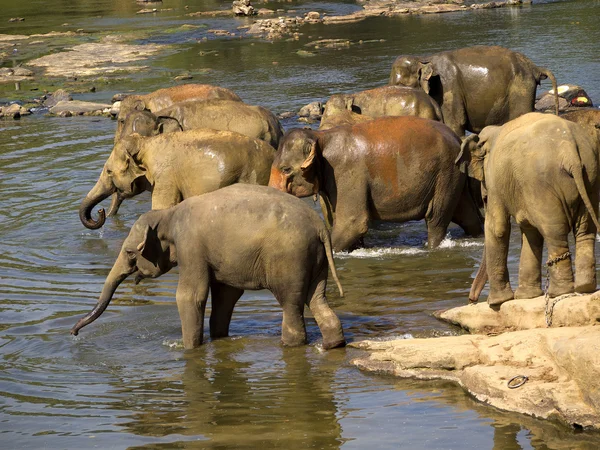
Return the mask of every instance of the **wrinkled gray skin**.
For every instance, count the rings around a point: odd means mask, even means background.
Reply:
[[[323,117],[326,123],[331,120],[334,112],[344,108],[357,114],[372,118],[388,116],[415,116],[433,120],[442,121],[442,111],[436,102],[420,88],[416,88],[401,86],[384,86],[351,94],[336,94],[331,96],[326,103]],[[325,124],[322,118],[321,125]],[[359,122],[355,118],[355,123]],[[323,125],[320,129],[324,129]]]
[[[466,130],[477,133],[489,125],[501,125],[526,113],[534,111],[536,89],[542,79],[550,78],[555,94],[556,115],[558,112],[558,97],[555,77],[548,69],[537,66],[523,54],[498,46],[476,46],[433,54],[428,56],[399,56],[393,64],[390,77],[390,84],[421,88],[433,98],[441,107],[444,121],[457,135],[464,136]]]
[[[482,233],[480,216],[467,187],[467,178],[454,162],[460,151],[460,140],[450,129],[440,122],[409,116],[380,118],[352,126],[341,126],[324,131],[297,129],[289,131],[284,137],[274,159],[269,185],[299,197],[311,196],[318,193],[325,201],[324,216],[333,223],[332,242],[335,250],[340,251],[354,248],[368,230],[369,222],[375,220],[399,222],[425,219],[428,231],[428,242],[430,249],[438,246],[445,236],[450,221],[454,221],[470,235],[476,236]]]
[[[596,290],[595,247],[596,230],[600,228],[597,218],[599,197],[598,168],[599,146],[579,125],[549,114],[529,113],[502,126],[488,126],[478,135],[471,135],[462,143],[461,152],[469,154],[468,174],[481,180],[486,191],[487,203],[484,256],[469,296],[471,301],[477,301],[488,277],[490,282],[489,305],[498,305],[512,299],[532,298],[542,295],[541,282],[542,249],[545,241],[550,259],[565,256],[550,267],[549,295],[553,297],[572,292],[592,292]],[[514,294],[509,281],[507,258],[512,216],[522,232],[522,245],[519,270],[519,286]],[[569,255],[568,235],[571,231],[575,235],[576,271],[575,283]]]
[[[154,113],[135,110],[124,116],[120,114],[119,119],[122,137],[137,133],[143,136],[150,136],[165,132],[206,128],[227,131],[233,131],[247,136],[265,141],[276,149],[283,134],[282,126],[275,115],[267,109],[259,106],[253,106],[237,101],[216,99],[218,100],[189,101],[178,103]]]
[[[91,216],[92,209],[103,200],[116,192],[119,204],[123,199],[132,197],[146,190],[152,191],[152,209],[168,208],[189,197],[209,192],[234,183],[245,183],[267,185],[269,178],[270,167],[274,156],[274,149],[263,141],[232,132],[205,129],[165,134],[151,137],[145,137],[135,134],[122,139],[116,144],[104,167],[96,184],[82,201],[79,211],[80,218],[84,226],[91,229],[101,228],[105,221],[104,209],[99,210],[99,218],[95,221]]]
[[[343,294],[334,266],[329,235],[319,215],[301,200],[267,187],[237,184],[207,194],[191,198],[172,208],[145,213],[135,222],[107,279],[96,307],[73,327],[70,333],[77,335],[80,329],[97,319],[107,307],[120,283],[133,273],[136,283],[145,278],[157,278],[178,264],[179,276],[176,300],[181,320],[184,347],[189,350],[202,344],[205,306],[210,288],[212,307],[210,322],[210,334],[213,339],[228,336],[231,317],[235,305],[245,290],[269,289],[283,308],[282,341],[285,346],[296,346],[306,343],[304,305],[308,306],[315,318],[323,336],[323,347],[327,349],[346,345],[340,321],[328,305],[325,294],[329,266],[342,296]]]

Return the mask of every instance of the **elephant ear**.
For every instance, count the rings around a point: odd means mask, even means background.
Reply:
[[[157,120],[157,130],[159,134],[166,133],[183,131],[183,128],[180,122],[176,118],[168,116],[159,116]]]
[[[143,165],[139,156],[139,154],[144,137],[136,133],[135,133],[123,139],[123,149],[125,161],[127,165],[127,169],[132,173],[134,180],[145,175],[146,169]]]
[[[161,242],[158,236],[157,225],[153,227],[151,225],[147,225],[144,235],[143,240],[137,245],[137,249],[140,253],[143,258],[151,262],[153,262],[155,266],[158,265],[158,256],[162,248]]]
[[[437,75],[434,70],[433,66],[431,62],[422,62],[422,61],[418,63],[418,77],[421,88],[429,95],[430,89],[430,85],[429,81],[431,77]]]
[[[304,152],[305,155],[305,159],[300,168],[301,168],[303,175],[308,173],[310,170],[316,166],[317,156],[317,139],[310,139],[308,142]]]
[[[461,172],[465,173],[470,177],[483,182],[485,181],[484,170],[484,163],[487,153],[483,146],[485,141],[480,139],[477,134],[471,134],[462,143],[460,152],[454,163],[459,165]]]
[[[134,99],[132,103],[132,109],[138,111],[144,111],[146,108],[145,102],[141,99]]]

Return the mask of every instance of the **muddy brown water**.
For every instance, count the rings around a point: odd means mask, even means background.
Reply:
[[[0,122],[0,448],[179,448],[512,449],[588,449],[600,447],[599,434],[573,431],[561,425],[496,410],[474,401],[454,384],[403,380],[361,373],[348,362],[358,351],[347,349],[322,352],[316,322],[308,318],[309,346],[286,349],[279,344],[281,311],[269,291],[246,292],[234,312],[230,338],[207,342],[198,350],[183,353],[180,343],[180,324],[174,301],[178,271],[136,286],[129,280],[122,284],[104,316],[71,338],[69,328],[93,306],[130,225],[150,206],[147,193],[125,203],[118,217],[109,219],[101,231],[86,230],[76,215],[79,202],[94,183],[111,148],[116,123],[103,117],[48,118],[40,114],[17,121]],[[400,53],[425,53],[475,44],[499,44],[518,50],[553,70],[559,81],[583,85],[592,98],[600,102],[599,1],[559,1],[520,8],[415,17],[371,19],[357,24],[303,27],[300,41],[266,42],[252,39],[214,38],[205,31],[211,28],[236,29],[245,19],[194,19],[184,16],[183,4],[193,10],[217,8],[224,2],[164,1],[161,7],[174,9],[154,16],[135,16],[135,2],[102,1],[65,3],[55,0],[25,2],[4,0],[0,20],[0,33],[38,33],[57,29],[66,21],[65,29],[84,28],[97,34],[140,30],[139,41],[171,44],[171,51],[149,61],[149,70],[122,78],[77,98],[108,101],[113,93],[135,89],[141,93],[172,84],[172,77],[187,71],[195,74],[194,82],[218,84],[235,90],[246,102],[263,105],[277,112],[293,110],[337,92],[357,91],[385,84],[393,58]],[[364,250],[336,255],[336,264],[347,295],[341,299],[330,285],[328,299],[341,318],[348,339],[438,336],[461,332],[432,318],[432,311],[464,304],[482,249],[482,239],[468,239],[454,226],[439,250],[427,251],[425,225],[421,223],[377,224],[369,233]],[[346,13],[359,9],[353,2],[317,2],[265,3],[266,7]],[[313,58],[297,55],[307,42],[322,38],[344,38],[364,42],[345,49],[317,49]],[[513,232],[510,266],[512,281],[516,282],[519,236]],[[202,25],[197,29],[164,33],[183,24]],[[9,25],[6,17],[24,16],[27,21]],[[286,128],[300,125],[292,118],[284,122]]]

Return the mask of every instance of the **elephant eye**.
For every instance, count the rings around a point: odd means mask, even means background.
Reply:
[[[281,170],[282,173],[286,175],[288,175],[292,173],[292,168],[288,167],[283,167]]]
[[[106,172],[108,176],[112,176],[113,172],[112,170],[107,168],[106,171]]]

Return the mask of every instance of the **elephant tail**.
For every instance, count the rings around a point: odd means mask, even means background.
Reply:
[[[344,297],[344,292],[338,277],[336,269],[333,258],[332,244],[331,243],[330,235],[327,229],[323,226],[320,233],[321,242],[325,245],[324,246],[329,267],[331,271],[334,280],[337,286],[341,297]]]
[[[559,103],[558,88],[556,79],[553,73],[548,69],[544,67],[537,67],[538,72],[537,81],[538,85],[541,79],[549,78],[552,84],[552,89],[554,96],[555,110],[555,114],[559,116]]]
[[[585,183],[583,175],[583,167],[580,161],[579,163],[574,164],[570,171],[570,173],[574,180],[578,191],[580,196],[598,231],[600,231],[600,224],[598,220],[597,215],[590,199],[587,192]]]

